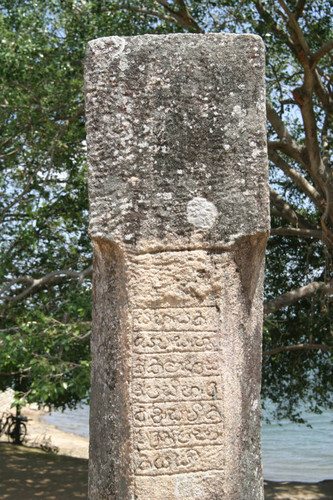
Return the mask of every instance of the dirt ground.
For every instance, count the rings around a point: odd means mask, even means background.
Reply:
[[[83,499],[87,498],[87,481],[88,463],[87,459],[83,459],[48,453],[23,446],[16,446],[8,443],[0,442],[0,498],[4,500],[29,500],[35,498],[39,498],[42,500],[62,500]]]

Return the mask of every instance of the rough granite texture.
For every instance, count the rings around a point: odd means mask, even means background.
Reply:
[[[269,205],[265,123],[264,50],[262,41],[257,36],[222,34],[196,35],[171,35],[103,38],[89,42],[85,74],[90,211],[90,235],[94,243],[94,300],[89,499],[125,500],[263,500],[260,435],[260,384],[263,264],[269,224]]]

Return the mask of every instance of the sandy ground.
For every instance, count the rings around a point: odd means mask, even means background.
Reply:
[[[28,429],[25,445],[36,448],[41,448],[47,451],[55,452],[57,454],[73,457],[88,459],[89,440],[78,435],[65,432],[52,425],[48,425],[41,421],[42,412],[27,408],[22,411],[22,414],[28,417],[27,429]]]
[[[89,444],[88,439],[74,434],[64,432],[51,425],[45,424],[40,418],[47,413],[30,406],[22,408],[22,415],[28,417],[27,428],[27,435],[23,445],[38,448],[58,454],[74,457],[87,459]],[[0,393],[0,416],[4,413],[15,413],[14,409],[10,409],[12,398],[11,390],[4,393]],[[0,442],[8,442],[7,436],[1,435]]]
[[[38,498],[45,500],[58,500],[87,499],[88,440],[77,435],[63,432],[51,425],[40,422],[41,412],[33,408],[26,408],[21,412],[29,418],[27,439],[23,447],[9,444],[5,436],[0,437],[0,500],[27,500]],[[324,481],[316,483],[277,482],[265,481],[265,500],[333,500],[333,481]],[[0,393],[0,416],[3,411],[8,411],[8,397]]]

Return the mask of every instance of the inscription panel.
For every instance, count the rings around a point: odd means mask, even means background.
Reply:
[[[132,383],[132,397],[133,401],[146,403],[151,402],[162,402],[204,400],[210,401],[222,398],[222,386],[220,377],[213,376],[209,376],[204,378],[197,377],[166,379],[159,379],[135,378]]]
[[[134,462],[136,467],[136,475],[153,475],[172,474],[190,472],[195,472],[213,470],[223,470],[224,459],[220,446],[205,446],[203,447],[195,447],[191,449],[182,449],[174,450],[174,449],[159,451],[139,451],[135,452]]]
[[[223,470],[222,448],[223,442],[222,407],[222,385],[219,355],[219,317],[216,307],[175,307],[174,308],[136,309],[133,312],[132,363],[132,381],[131,386],[133,429],[133,444],[136,451],[135,466],[135,474],[141,476],[173,474],[206,470]]]

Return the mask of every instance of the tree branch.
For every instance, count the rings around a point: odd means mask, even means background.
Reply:
[[[285,152],[291,156],[299,162],[303,164],[304,162],[302,155],[304,150],[304,146],[299,145],[293,138],[289,132],[283,121],[273,107],[271,103],[267,100],[266,107],[267,117],[275,131],[281,141],[279,144],[281,150],[282,146],[285,150]]]
[[[329,93],[326,90],[323,84],[317,68],[315,68],[311,71],[313,71],[314,83],[314,90],[318,98],[322,104],[324,108],[324,109],[328,110],[329,109],[332,102],[332,98],[331,100]]]
[[[312,55],[311,60],[311,67],[314,68],[318,63],[322,57],[323,57],[329,52],[333,49],[333,40],[330,40],[330,41],[321,46],[321,48],[319,49]]]
[[[323,235],[321,230],[309,229],[302,228],[284,227],[280,227],[276,228],[272,228],[270,232],[272,236],[278,235],[276,236],[296,237],[305,238],[309,238],[309,237],[317,239],[322,240]]]
[[[320,292],[325,295],[329,295],[333,294],[333,280],[328,283],[322,282],[313,282],[309,284],[299,288],[290,291],[278,297],[267,302],[264,306],[264,313],[269,314],[277,311],[285,307],[289,306],[302,299],[312,297]]]
[[[264,7],[261,0],[256,0],[256,8],[260,16],[262,17],[266,24],[268,24],[273,33],[286,44],[296,57],[298,55],[293,42],[290,38],[281,28],[275,21],[269,13]]]
[[[282,141],[286,141],[292,144],[293,140],[293,139],[291,135],[285,125],[283,121],[275,110],[272,105],[269,101],[266,101],[266,107],[267,117],[270,122],[272,125],[278,136]]]
[[[165,15],[160,12],[156,10],[150,10],[139,7],[134,6],[127,4],[122,4],[117,8],[121,8],[130,11],[135,12],[152,17],[156,17],[162,20],[172,23],[174,22],[174,18],[170,16]]]
[[[23,375],[21,374],[27,372],[31,371],[31,367],[29,367],[21,370],[9,372],[2,372],[1,370],[0,375],[3,376],[8,376],[19,375]]]
[[[71,278],[78,279],[81,284],[85,278],[92,276],[92,266],[90,266],[82,271],[78,271],[64,270],[54,271],[47,274],[41,278],[37,279],[27,276],[20,277],[10,281],[0,292],[0,298],[2,297],[5,302],[15,303],[21,300],[27,296],[33,293],[37,288],[50,284],[54,284],[59,282],[67,278]],[[24,284],[25,282],[31,285],[17,295],[13,296],[6,296],[5,292],[15,285]]]
[[[288,203],[276,192],[272,189],[270,189],[270,198],[273,205],[278,209],[281,216],[282,217],[292,223],[302,228],[314,229],[311,223],[310,223],[301,215],[296,213]]]
[[[185,0],[175,0],[179,6],[179,10],[174,10],[169,4],[166,0],[156,0],[156,2],[166,9],[169,14],[176,22],[180,26],[192,32],[200,33],[204,33],[204,31],[198,24],[194,19],[189,12]]]
[[[297,20],[302,16],[306,2],[308,0],[299,0],[297,3],[295,10],[295,19]]]
[[[327,352],[327,351],[331,351],[333,349],[331,347],[324,344],[297,344],[295,345],[283,346],[275,348],[271,350],[263,352],[263,356],[270,356],[282,352],[300,350],[321,350]]]
[[[329,121],[331,117],[329,114],[326,114],[324,122],[322,127],[321,138],[321,143],[323,152],[322,157],[324,163],[326,167],[330,167],[330,150],[328,137],[328,133]]]
[[[275,151],[271,149],[270,144],[268,146],[270,160],[288,176],[312,201],[319,210],[323,213],[325,210],[326,204],[325,200],[315,188],[298,172],[293,168],[281,157]]]
[[[304,36],[296,19],[289,9],[284,0],[278,0],[279,3],[282,8],[286,14],[290,22],[290,24],[297,38],[298,43],[300,44],[306,56],[307,55],[309,54],[309,47]]]
[[[305,141],[306,147],[301,149],[292,143],[292,139],[285,127],[281,119],[271,106],[267,105],[267,114],[268,118],[279,137],[282,142],[290,143],[290,145],[280,145],[280,149],[301,163],[307,170],[311,176],[316,187],[322,198],[326,195],[329,189],[331,198],[333,198],[333,186],[330,180],[330,173],[322,160],[319,146],[317,124],[312,97],[314,90],[325,107],[329,106],[329,99],[316,69],[311,67],[309,54],[310,54],[308,45],[296,19],[289,9],[284,0],[277,0],[288,17],[288,27],[294,46],[294,53],[304,69],[304,78],[302,86],[294,89],[293,94],[295,101],[298,105],[302,114],[303,123],[305,131]],[[333,208],[329,215],[329,220],[333,225]],[[327,46],[324,50],[328,50]]]
[[[333,188],[331,176],[331,170],[325,166],[321,154],[318,137],[318,130],[317,123],[312,96],[315,84],[315,77],[314,72],[309,67],[305,67],[303,86],[294,89],[293,94],[295,100],[299,106],[302,116],[305,133],[306,153],[302,155],[307,159],[305,166],[310,174],[316,187],[321,194],[326,196],[327,202],[327,192],[333,200]],[[329,218],[331,223],[333,223],[333,207],[330,207]]]
[[[333,189],[330,168],[326,167],[321,156],[317,132],[316,116],[315,116],[311,94],[304,101],[301,109],[305,131],[305,138],[309,160],[309,166],[311,175],[316,185],[320,188],[322,192],[326,194],[330,193],[330,197],[333,198]],[[330,211],[328,215],[333,221],[333,211]]]
[[[300,148],[295,148],[291,143],[281,140],[283,141],[269,141],[268,143],[268,147],[270,151],[273,151],[278,150],[284,153],[293,159],[305,166],[305,163],[303,159],[301,154],[304,148],[300,146],[298,147]]]
[[[293,95],[301,110],[305,132],[306,149],[309,162],[308,169],[316,185],[322,193],[326,193],[329,173],[321,158],[318,138],[317,123],[312,98],[313,90],[317,93],[319,98],[327,108],[329,103],[326,93],[318,74],[316,70],[311,63],[309,47],[298,23],[296,19],[289,9],[284,0],[277,0],[288,17],[288,29],[293,40],[298,59],[304,69],[304,76],[303,85],[293,90]],[[325,47],[324,52],[328,50],[329,46]],[[333,213],[329,215],[333,221]],[[317,52],[317,56],[321,54]]]

